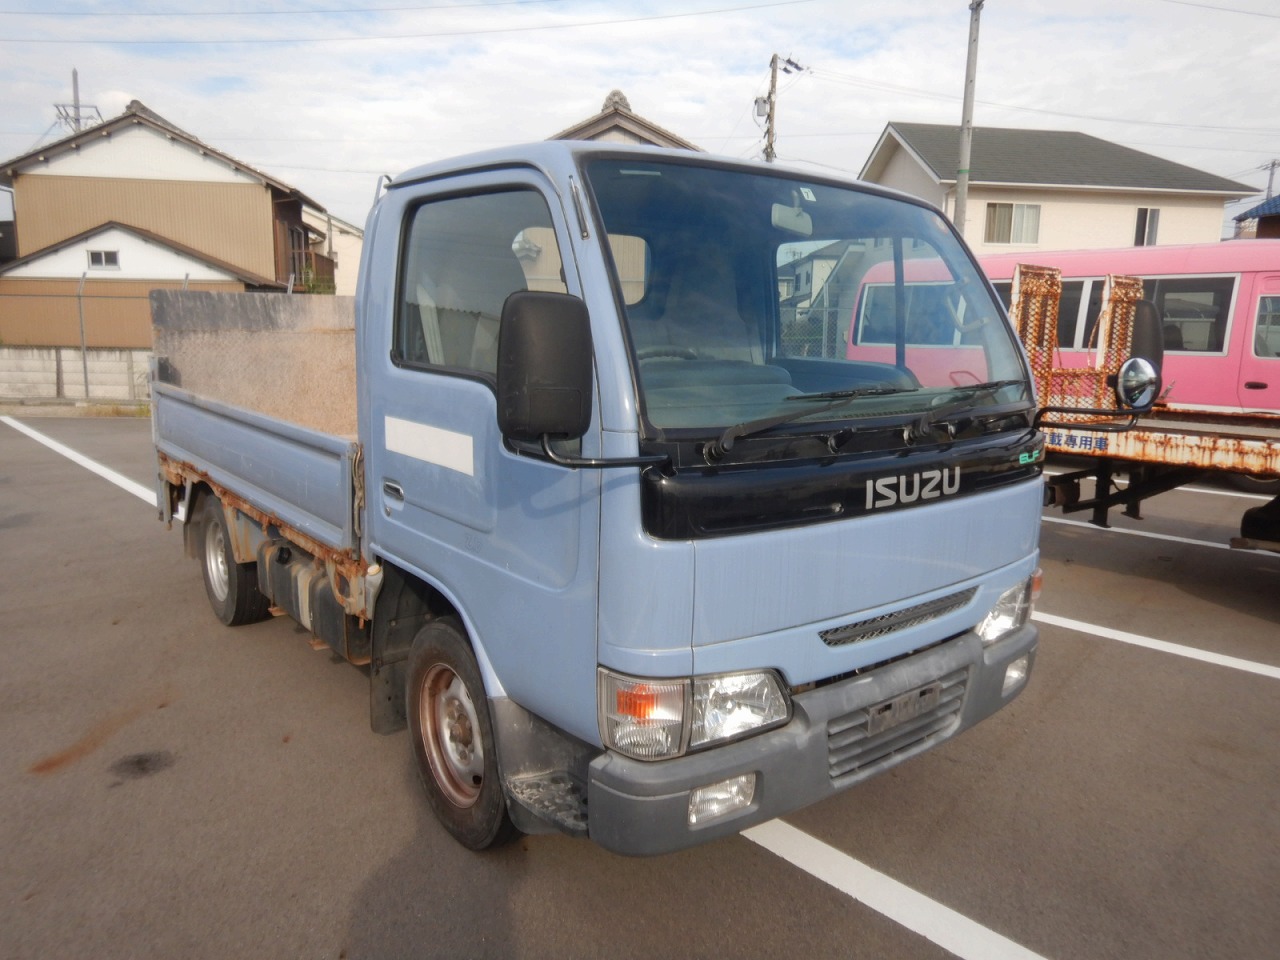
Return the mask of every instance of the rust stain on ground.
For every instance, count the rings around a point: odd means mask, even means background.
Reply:
[[[169,705],[170,696],[159,700],[151,699],[103,719],[72,745],[38,761],[29,768],[29,773],[40,775],[56,772],[80,760],[99,749],[115,734],[126,726],[152,710],[163,709]]]

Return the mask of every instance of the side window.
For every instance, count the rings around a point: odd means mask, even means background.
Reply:
[[[1074,339],[1078,324],[1083,291],[1084,282],[1079,280],[1063,280],[1059,304],[1057,335],[1057,343],[1060,348],[1068,349],[1074,347]],[[1011,305],[1012,281],[1000,281],[992,283],[998,295],[1007,310]]]
[[[1222,351],[1225,340],[1228,313],[1236,281],[1231,277],[1154,278],[1144,282],[1144,298],[1154,302],[1162,318],[1165,351],[1216,352]]]
[[[496,374],[498,333],[503,305],[510,293],[526,290],[565,292],[562,264],[547,203],[539,193],[527,188],[448,198],[424,203],[413,212],[402,252],[393,358],[398,362],[492,375]]]
[[[1260,298],[1254,341],[1254,352],[1256,356],[1267,358],[1280,358],[1280,296],[1264,296]]]

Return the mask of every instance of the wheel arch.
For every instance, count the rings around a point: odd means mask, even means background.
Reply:
[[[505,691],[489,659],[473,622],[455,596],[436,578],[388,558],[380,557],[375,560],[383,569],[383,579],[374,605],[372,631],[372,659],[370,669],[371,725],[377,732],[389,732],[403,728],[405,720],[404,687],[404,667],[417,632],[426,622],[446,616],[456,617],[475,656],[488,698],[506,697]]]

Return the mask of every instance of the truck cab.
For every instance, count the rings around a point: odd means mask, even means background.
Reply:
[[[1025,362],[1003,314],[948,222],[921,202],[859,185],[677,153],[548,143],[457,165],[427,166],[395,180],[371,217],[358,301],[361,422],[367,480],[366,559],[440,592],[472,646],[492,714],[509,804],[525,829],[548,807],[577,807],[569,819],[608,848],[655,853],[732,831],[836,791],[952,735],[1017,695],[1031,666],[1036,631],[1025,622],[1037,561],[1040,438],[1030,427],[1035,404]],[[500,429],[504,371],[499,365],[513,296],[538,291],[547,309],[586,314],[587,390],[544,382],[545,391],[574,394],[582,430],[515,436]],[[963,345],[919,348],[890,322],[886,353],[875,360],[849,359],[838,323],[868,270],[901,278],[911,260],[941,263],[951,284],[934,320],[964,326]],[[502,745],[531,724],[555,742],[556,775]],[[817,287],[811,271],[821,259],[833,261]],[[529,800],[550,778],[555,796]]]

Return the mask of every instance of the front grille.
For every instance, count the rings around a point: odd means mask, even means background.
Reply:
[[[968,671],[962,668],[942,678],[939,682],[936,705],[916,716],[877,732],[872,732],[875,722],[872,717],[881,709],[895,702],[896,698],[834,718],[827,723],[829,776],[835,782],[858,775],[869,775],[876,768],[883,767],[917,752],[950,735],[958,724],[966,690]]]
[[[937,619],[963,607],[971,601],[977,591],[974,587],[891,613],[848,624],[821,632],[819,637],[829,646],[838,646],[883,636],[890,633]]]

